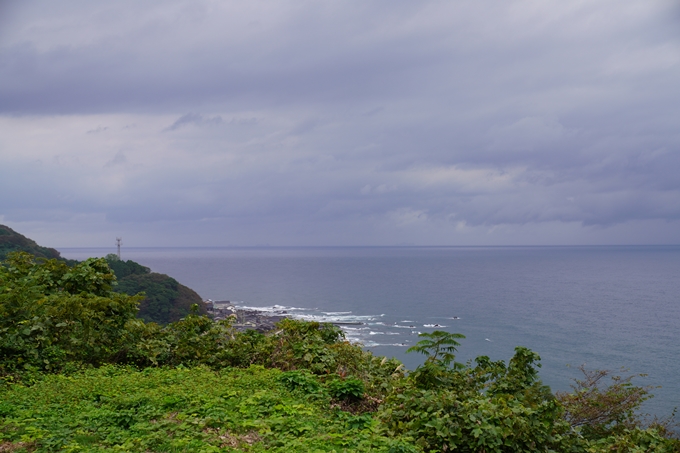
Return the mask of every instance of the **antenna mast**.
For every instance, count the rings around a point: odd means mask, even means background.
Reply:
[[[118,258],[120,261],[121,257],[121,251],[120,251],[122,243],[122,238],[118,237],[116,238],[117,252]]]

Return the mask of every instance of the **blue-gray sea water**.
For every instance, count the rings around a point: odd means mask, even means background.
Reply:
[[[680,401],[680,246],[611,246],[603,247],[402,247],[282,248],[123,248],[122,256],[169,275],[198,292],[205,299],[233,301],[242,306],[281,311],[307,319],[362,323],[345,327],[348,338],[362,343],[376,354],[398,357],[412,370],[423,358],[404,352],[418,340],[417,333],[438,329],[465,334],[457,357],[463,361],[485,354],[494,360],[511,358],[515,345],[527,346],[542,356],[541,378],[555,390],[568,390],[572,378],[580,376],[576,366],[617,370],[624,366],[631,373],[645,373],[649,376],[636,380],[638,384],[663,386],[653,391],[657,397],[645,404],[645,410],[661,416],[670,414]],[[74,249],[60,249],[64,257],[79,259],[115,252],[114,248]]]

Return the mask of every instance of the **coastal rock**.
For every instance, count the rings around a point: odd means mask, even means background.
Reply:
[[[231,325],[238,331],[243,331],[251,329],[264,333],[273,329],[276,323],[288,317],[285,313],[269,313],[255,310],[239,309],[231,301],[217,301],[207,300],[206,303],[209,314],[216,320],[221,320],[230,317],[235,318],[235,322]]]

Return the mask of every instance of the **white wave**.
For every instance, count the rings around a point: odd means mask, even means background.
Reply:
[[[371,341],[367,341],[362,343],[363,346],[368,348],[372,347],[389,346],[404,347],[408,347],[409,345],[405,343],[379,343]]]
[[[311,321],[322,322],[334,322],[341,323],[345,322],[350,323],[361,323],[374,320],[375,316],[368,315],[368,316],[340,315],[331,316],[320,314],[296,314],[292,316],[299,319]]]
[[[263,312],[269,312],[280,313],[283,311],[304,311],[309,309],[294,307],[289,307],[277,305],[272,306],[260,307],[251,306],[243,305],[235,305],[236,308],[244,310],[249,310]]]
[[[244,305],[235,305],[238,309],[249,310],[271,314],[286,314],[292,318],[323,323],[333,323],[355,325],[358,327],[353,327],[340,325],[348,338],[352,337],[352,331],[363,330],[370,329],[367,327],[359,327],[359,325],[377,325],[375,324],[385,325],[381,322],[373,322],[377,319],[385,316],[385,314],[375,315],[353,315],[352,311],[322,312],[315,308],[306,308],[278,305],[259,307]]]
[[[356,330],[349,330],[344,327],[346,326],[342,326],[341,329],[344,332],[346,336],[360,336],[368,334],[366,333],[368,332]]]

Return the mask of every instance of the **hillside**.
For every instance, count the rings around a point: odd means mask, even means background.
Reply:
[[[122,261],[114,254],[109,254],[106,258],[110,268],[115,272],[118,284],[113,290],[130,295],[134,295],[144,292],[145,297],[140,304],[137,316],[147,322],[153,322],[164,324],[177,321],[190,313],[192,305],[196,304],[199,308],[198,313],[204,315],[208,313],[200,296],[193,290],[181,284],[168,275],[151,272],[149,268],[143,266],[131,260]]]
[[[130,260],[126,261],[119,260],[115,254],[111,254],[106,257],[108,265],[114,271],[118,284],[113,289],[118,292],[133,295],[144,292],[145,298],[140,302],[137,316],[147,322],[155,322],[161,324],[165,324],[176,321],[189,314],[193,303],[198,306],[198,313],[204,315],[208,313],[200,296],[193,290],[181,284],[168,275],[151,272],[150,269]],[[39,258],[54,259],[66,262],[70,266],[77,265],[78,261],[64,259],[56,249],[38,245],[34,240],[26,237],[4,225],[0,225],[0,261],[4,261],[9,253],[22,251]]]
[[[4,225],[0,225],[0,260],[5,260],[8,253],[15,251],[24,251],[38,257],[52,259],[63,259],[60,254],[56,249],[40,246],[34,241],[26,237]]]

